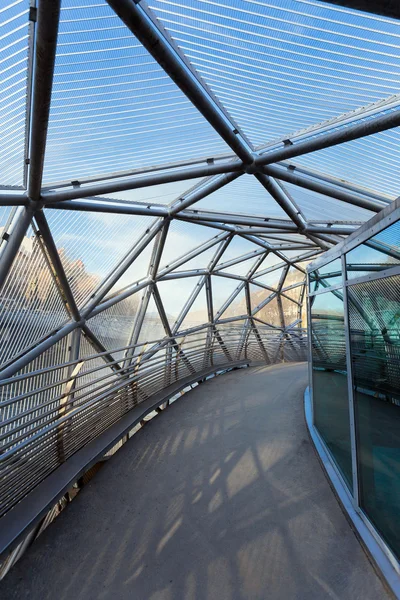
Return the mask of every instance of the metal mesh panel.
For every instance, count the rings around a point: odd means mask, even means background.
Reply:
[[[82,305],[99,285],[106,276],[113,270],[145,232],[152,222],[150,217],[131,216],[118,214],[112,215],[97,213],[73,211],[67,214],[61,211],[47,211],[49,225],[52,233],[71,288],[78,305]]]
[[[88,320],[87,324],[106,349],[111,351],[114,349],[123,348],[129,344],[132,330],[139,307],[140,299],[138,294],[134,294],[114,305]],[[121,357],[123,351],[112,354],[116,359]]]
[[[26,123],[26,106],[30,83],[30,75],[28,63],[28,57],[31,52],[30,48],[33,30],[28,20],[29,10],[29,4],[27,0],[13,1],[6,0],[0,6],[0,75],[1,79],[0,96],[0,118],[2,126],[2,135],[0,145],[0,184],[8,186],[24,186],[24,170]]]
[[[11,272],[4,283],[0,293],[0,324],[2,339],[0,354],[0,362],[3,363],[34,344],[43,337],[56,329],[64,322],[68,320],[68,315],[40,241],[30,227],[23,239],[17,255],[13,263]]]
[[[394,276],[351,286],[351,295],[353,299],[349,298],[349,313],[355,376],[360,386],[364,385],[369,389],[390,393],[397,396],[400,385],[400,377],[398,371],[398,366],[400,359],[400,323],[398,309],[400,276]],[[360,306],[362,312],[360,317]]]

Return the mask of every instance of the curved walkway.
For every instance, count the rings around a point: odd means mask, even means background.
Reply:
[[[189,393],[144,427],[111,459],[62,514],[43,534],[0,584],[1,599],[121,600],[380,600],[388,597],[342,512],[321,469],[308,436],[303,415],[303,393],[307,383],[307,368],[303,363],[239,370],[211,380]]]

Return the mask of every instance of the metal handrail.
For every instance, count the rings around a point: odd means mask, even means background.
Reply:
[[[241,360],[254,363],[276,362],[283,352],[296,351],[293,360],[306,359],[306,330],[285,331],[260,326],[259,337],[249,337],[252,330],[233,324],[226,325],[217,332],[210,327],[180,336],[168,337],[142,342],[55,365],[26,372],[0,382],[0,409],[3,419],[0,430],[0,515],[4,514],[76,452],[120,420],[134,408],[169,386],[191,376],[193,380],[207,368],[228,368]],[[31,389],[18,389],[27,384]],[[117,371],[112,369],[117,365],[121,368]],[[176,337],[182,338],[177,345]]]

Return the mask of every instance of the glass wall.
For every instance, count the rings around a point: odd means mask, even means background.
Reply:
[[[391,546],[400,554],[400,354],[400,275],[355,284],[348,288],[349,308],[349,320],[356,420],[360,501],[361,506]]]
[[[343,297],[343,289],[337,289],[328,292],[313,296],[310,303],[311,309],[313,380],[314,414],[314,423],[326,443],[348,484],[352,485],[351,447],[350,434],[347,373]]]
[[[385,228],[375,224],[373,237],[364,236],[363,243],[357,245],[358,239],[342,245],[346,268],[344,273],[338,273],[341,257],[329,261],[329,252],[324,265],[321,258],[317,270],[310,266],[309,281],[309,299],[311,322],[312,388],[314,425],[365,516],[396,556],[400,558],[400,273],[400,220]],[[358,466],[352,477],[352,463]]]

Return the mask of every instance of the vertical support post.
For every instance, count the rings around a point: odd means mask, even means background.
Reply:
[[[306,308],[307,312],[308,338],[307,348],[308,354],[308,362],[309,384],[310,401],[312,417],[312,421],[313,427],[315,427],[314,412],[313,387],[313,364],[312,347],[313,339],[312,341],[313,333],[312,327],[311,308],[311,298],[309,294],[310,286],[310,280],[309,273],[307,273],[306,281],[307,291],[306,289],[307,299],[307,304]]]
[[[36,21],[34,18],[30,18],[28,28],[28,52],[27,63],[26,110],[25,135],[24,167],[23,186],[26,190],[28,183],[29,152],[30,138],[30,126],[31,120],[32,98],[33,71],[34,61],[34,42],[36,31]],[[31,14],[36,10],[36,0],[29,0],[29,8],[32,9]]]
[[[353,378],[353,374],[351,352],[351,344],[348,305],[348,298],[345,255],[342,254],[341,259],[342,269],[344,316],[345,339],[346,351],[347,383],[349,410],[350,436],[351,448],[352,469],[353,487],[353,500],[354,506],[358,511],[359,503],[359,483],[358,478],[356,428],[356,422],[354,396]]]
[[[62,399],[60,401],[59,414],[59,418],[63,417],[73,408],[73,391],[75,387],[77,377],[84,363],[83,360],[68,367],[68,380],[65,385]],[[61,463],[65,462],[66,458],[65,441],[68,436],[68,432],[71,424],[71,419],[68,420],[59,425],[57,433],[57,449],[59,461]],[[69,351],[69,361],[71,362],[79,359],[81,333],[81,329],[76,329],[72,332],[71,339],[71,345]]]
[[[214,315],[212,295],[212,290],[210,274],[206,278],[206,291],[207,299],[208,315],[209,321],[211,325],[211,344],[214,337],[218,342],[221,347],[222,351],[229,361],[232,361],[232,357],[214,321]],[[210,364],[213,364],[213,344],[210,348]]]
[[[180,355],[191,373],[195,373],[195,370],[190,361],[180,347],[176,340],[173,336],[165,311],[162,300],[160,295],[156,284],[154,284],[153,289],[153,295],[160,317],[162,323],[164,327],[165,332],[168,337],[172,339],[172,345],[176,352],[178,357]]]
[[[204,364],[204,368],[206,368],[213,365],[213,339],[216,332],[216,328],[214,324],[214,311],[213,306],[212,291],[211,276],[207,275],[205,279],[205,285],[207,306],[208,320],[210,325],[207,330],[206,345],[205,349]]]

